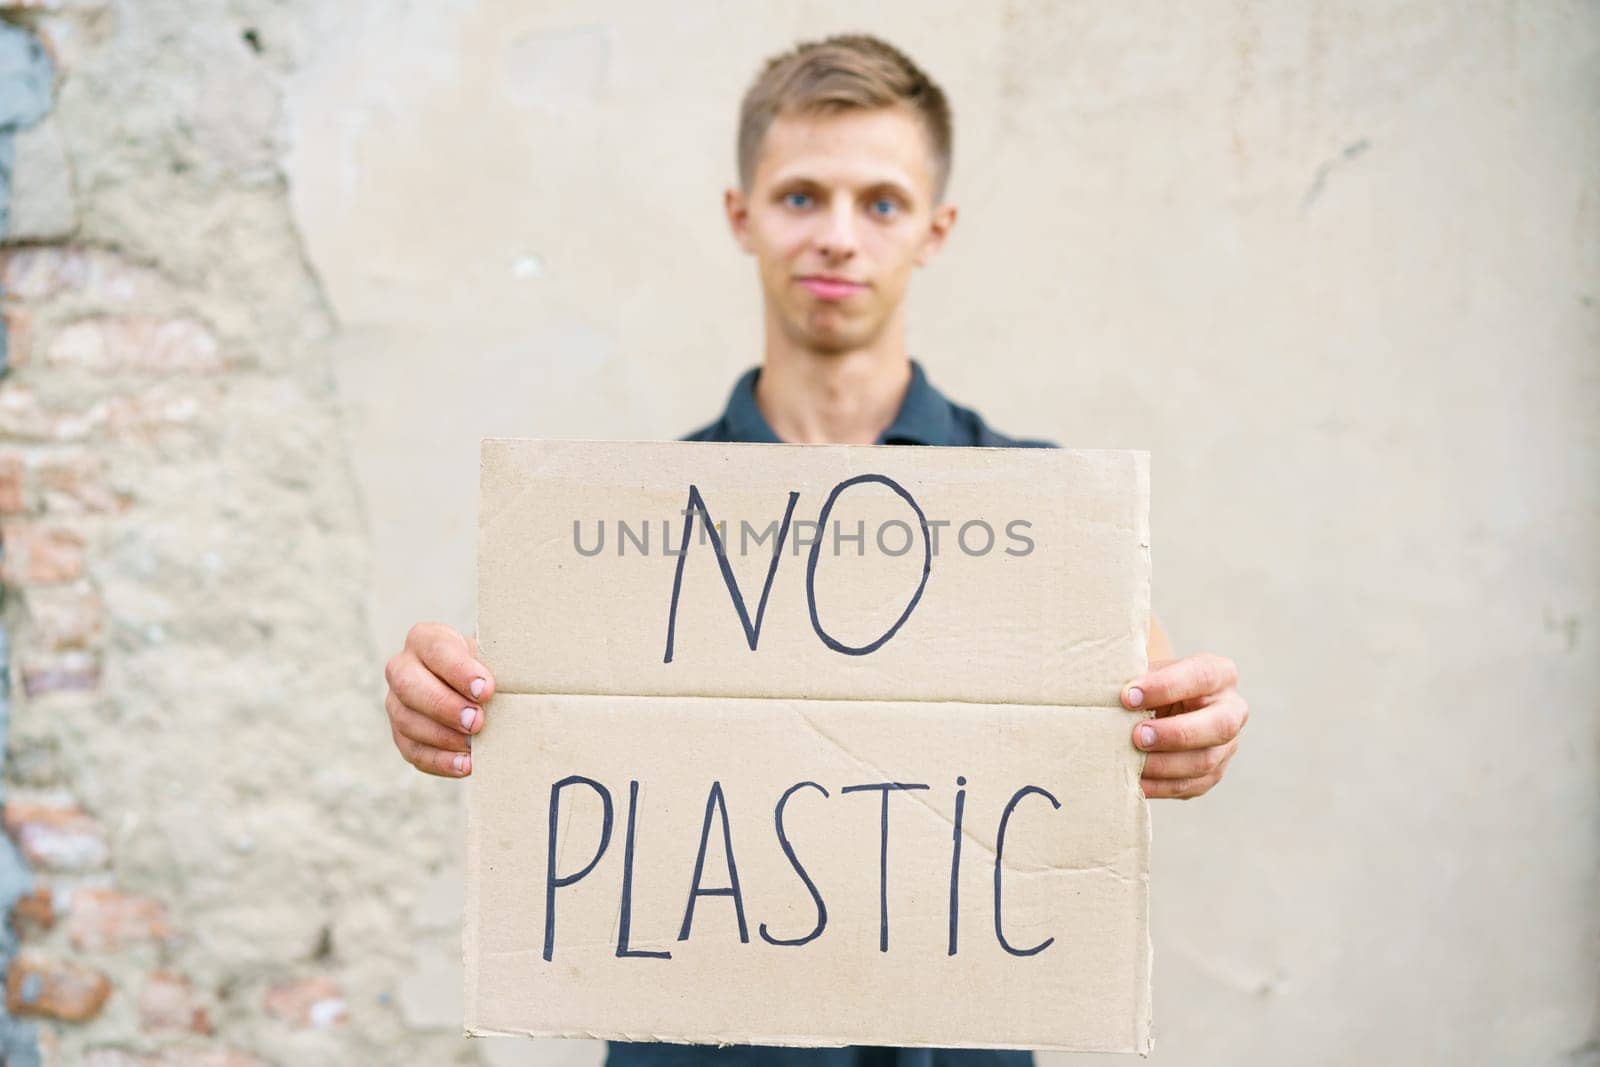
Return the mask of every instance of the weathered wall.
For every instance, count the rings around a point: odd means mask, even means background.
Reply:
[[[419,617],[470,626],[477,438],[482,434],[671,437],[713,416],[735,374],[760,357],[756,282],[719,219],[738,96],[763,57],[800,37],[864,27],[901,44],[943,81],[957,106],[956,237],[913,289],[913,350],[941,386],[1012,432],[1152,451],[1157,608],[1182,649],[1217,648],[1240,661],[1254,712],[1243,752],[1214,796],[1156,810],[1154,905],[1158,1063],[1600,1063],[1600,654],[1600,124],[1600,11],[1588,4],[887,4],[812,3],[793,8],[557,3],[32,3],[0,7],[49,44],[57,69],[50,117],[17,133],[12,235],[1,278],[13,369],[0,387],[0,490],[13,679],[6,820],[36,886],[17,922],[28,967],[74,963],[106,974],[111,995],[87,1023],[18,1022],[0,1035],[76,1063],[91,1046],[167,1057],[226,1047],[267,1062],[593,1063],[592,1046],[458,1041],[459,783],[424,781],[393,756],[377,703],[380,663]]]
[[[398,1000],[430,874],[452,860],[444,835],[413,833],[438,800],[383,751],[378,661],[364,614],[369,542],[343,437],[329,357],[335,321],[306,262],[285,189],[282,88],[304,31],[301,14],[280,4],[2,4],[7,38],[44,42],[47,116],[16,132],[10,230],[0,261],[10,371],[0,385],[0,516],[12,683],[4,823],[28,871],[10,869],[6,895],[27,891],[12,921],[22,944],[9,969],[6,1063],[126,1065],[478,1062],[451,1033],[405,1031]]]

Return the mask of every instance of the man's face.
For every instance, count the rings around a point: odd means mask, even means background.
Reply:
[[[823,115],[778,117],[767,130],[748,193],[730,189],[724,197],[729,222],[742,248],[756,258],[767,305],[768,322],[783,330],[791,342],[817,352],[843,352],[871,344],[898,320],[913,268],[928,263],[941,246],[957,214],[953,205],[934,206],[934,161],[923,125],[912,112],[898,107]]]

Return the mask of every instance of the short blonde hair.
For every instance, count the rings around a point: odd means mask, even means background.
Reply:
[[[876,37],[850,33],[798,44],[794,49],[769,59],[744,96],[741,107],[737,149],[740,186],[748,193],[763,140],[773,120],[784,115],[826,114],[855,109],[905,107],[921,120],[927,133],[934,165],[935,202],[942,200],[952,164],[952,126],[950,110],[942,89],[903,53]]]

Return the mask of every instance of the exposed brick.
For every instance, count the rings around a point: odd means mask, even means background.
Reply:
[[[64,527],[18,519],[0,522],[0,580],[11,586],[57,583],[76,580],[82,575],[84,542],[82,534]]]
[[[60,514],[80,512],[111,512],[124,510],[130,503],[129,497],[111,487],[107,480],[104,458],[88,451],[70,450],[51,454],[37,458],[32,477],[45,511]]]
[[[174,932],[163,905],[158,901],[108,888],[79,888],[72,893],[66,927],[72,945],[81,951],[100,951],[115,950],[134,942],[164,940],[171,938]]]
[[[78,964],[25,952],[13,959],[7,975],[7,1007],[13,1015],[44,1016],[74,1022],[87,1020],[98,1014],[111,993],[111,983],[103,972]]]
[[[90,692],[97,690],[102,679],[102,666],[98,654],[80,651],[63,653],[51,656],[31,655],[21,662],[21,673],[24,692],[30,697],[43,696],[51,693]]]
[[[32,929],[47,930],[54,926],[57,915],[54,892],[44,885],[37,885],[32,891],[19,898],[14,906],[13,918],[22,928],[20,932],[26,934]]]
[[[265,1000],[266,1011],[274,1017],[300,1028],[322,1028],[342,1024],[348,1020],[347,1006],[336,984],[328,977],[313,977],[275,986],[268,990]]]
[[[103,603],[97,591],[87,581],[69,585],[36,587],[28,589],[25,599],[28,617],[27,636],[30,644],[55,652],[89,649],[98,644],[102,634],[104,613]]]
[[[24,480],[26,465],[22,456],[15,452],[0,453],[0,515],[15,515],[24,512],[27,508]]]
[[[78,807],[11,800],[4,807],[4,825],[32,867],[55,871],[86,871],[104,867],[109,859],[109,848],[103,826],[95,819]]]
[[[189,318],[162,319],[144,316],[108,316],[81,320],[64,327],[49,344],[48,357],[50,363],[101,372],[131,371],[161,373],[214,370],[220,366],[217,341],[212,333],[201,323]]]
[[[206,1035],[213,1031],[205,1001],[182,976],[167,972],[158,972],[151,975],[141,992],[140,1001],[141,1027],[148,1032],[183,1032]]]
[[[21,368],[28,363],[32,348],[33,334],[33,320],[30,312],[14,303],[8,302],[0,306],[0,328],[6,333],[6,363],[12,369]]]

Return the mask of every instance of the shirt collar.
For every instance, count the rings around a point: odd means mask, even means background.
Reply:
[[[953,440],[954,424],[950,402],[930,383],[920,364],[911,360],[912,379],[900,408],[890,425],[879,438],[879,444],[947,445]]]
[[[735,384],[724,415],[724,419],[731,440],[756,443],[781,443],[780,439],[772,429],[760,411],[755,398],[755,385],[761,369],[759,365],[745,372]]]
[[[941,445],[949,443],[953,438],[954,422],[949,401],[931,384],[919,363],[911,360],[911,383],[895,417],[879,438],[879,444]],[[761,443],[782,443],[759,410],[755,396],[755,386],[761,370],[758,365],[744,373],[735,384],[723,418],[733,440]]]

